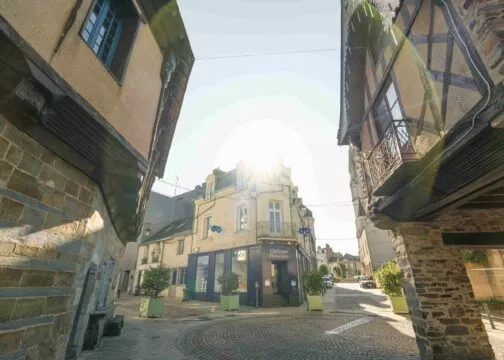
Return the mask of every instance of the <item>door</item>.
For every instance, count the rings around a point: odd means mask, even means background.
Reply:
[[[269,217],[269,231],[272,233],[280,233],[281,231],[281,211],[280,202],[276,201],[269,201],[268,207]]]
[[[287,280],[288,282],[287,265],[287,261],[276,261],[271,263],[272,275],[272,282],[273,294],[278,295],[284,295],[288,294],[288,287]]]

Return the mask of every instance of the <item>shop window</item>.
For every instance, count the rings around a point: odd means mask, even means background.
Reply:
[[[218,280],[224,273],[224,253],[217,253],[216,256],[215,265],[214,292],[221,292],[222,287]]]
[[[247,292],[247,275],[248,271],[247,250],[243,249],[244,250],[239,250],[233,251],[232,258],[232,271],[238,275],[239,282],[239,286],[237,290],[239,292]]]
[[[196,276],[196,280],[195,291],[198,292],[207,292],[208,272],[209,256],[207,255],[202,255],[204,256],[199,256],[197,260]]]

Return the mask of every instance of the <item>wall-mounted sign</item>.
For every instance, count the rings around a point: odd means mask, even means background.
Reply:
[[[290,253],[289,249],[279,248],[270,248],[269,251],[269,258],[274,259],[289,259],[290,256],[289,251]]]
[[[240,250],[238,251],[237,252],[237,261],[241,262],[242,261],[246,261],[247,259],[247,251],[245,250]]]
[[[264,285],[265,287],[269,287],[271,284],[269,279],[267,279],[266,281],[265,279]]]

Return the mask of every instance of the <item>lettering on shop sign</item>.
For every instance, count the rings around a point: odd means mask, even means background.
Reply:
[[[289,250],[287,249],[277,249],[273,248],[269,250],[269,258],[282,259],[289,259]]]

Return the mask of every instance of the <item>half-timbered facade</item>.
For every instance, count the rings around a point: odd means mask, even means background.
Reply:
[[[342,1],[341,117],[338,138],[340,145],[349,145],[354,201],[360,217],[369,219],[380,228],[392,231],[394,248],[404,277],[403,285],[410,309],[421,355],[425,359],[494,359],[460,254],[460,246],[503,246],[504,214],[503,188],[504,170],[504,84],[504,38],[502,31],[504,5],[503,1],[439,0]]]

